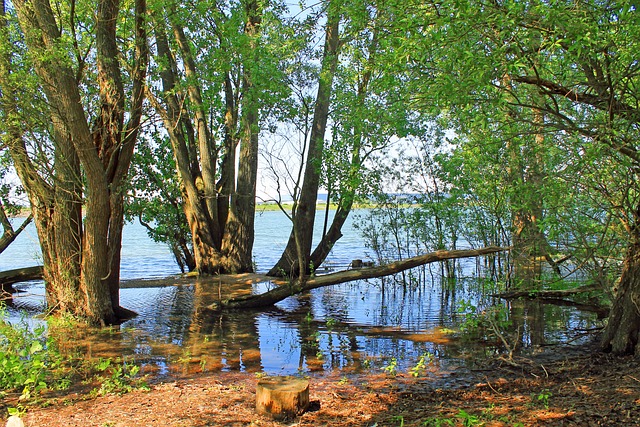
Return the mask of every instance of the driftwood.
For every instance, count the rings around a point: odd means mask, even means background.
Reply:
[[[347,270],[329,274],[316,276],[301,282],[297,280],[277,287],[261,294],[243,296],[231,299],[218,301],[208,307],[213,310],[232,309],[257,308],[270,306],[290,296],[314,289],[352,281],[383,277],[423,265],[444,260],[482,256],[508,250],[508,248],[498,247],[486,247],[478,249],[443,251],[438,251],[375,267]]]
[[[34,267],[29,267],[4,271],[0,272],[0,287],[3,291],[11,293],[15,292],[11,285],[16,283],[33,280],[38,280],[43,278],[43,266],[36,266]]]

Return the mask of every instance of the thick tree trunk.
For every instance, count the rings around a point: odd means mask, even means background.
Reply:
[[[213,310],[231,309],[260,308],[270,306],[288,297],[314,289],[357,280],[361,280],[386,276],[407,270],[425,264],[451,259],[475,257],[500,252],[508,249],[497,247],[486,247],[488,248],[448,251],[438,251],[375,267],[349,270],[314,277],[302,282],[298,280],[275,288],[262,294],[245,296],[213,303],[209,308]]]
[[[327,125],[333,81],[338,62],[339,42],[339,30],[340,14],[335,5],[330,4],[327,18],[325,42],[317,95],[303,181],[299,199],[293,220],[293,229],[285,249],[280,259],[268,274],[273,276],[286,274],[290,276],[298,274],[302,275],[308,272],[312,245],[318,191],[319,187],[325,134]]]
[[[33,64],[50,107],[49,113],[53,122],[55,151],[53,185],[38,177],[38,170],[30,161],[23,145],[15,144],[12,154],[19,162],[19,175],[29,195],[42,248],[48,301],[50,309],[70,312],[85,318],[93,323],[110,324],[117,321],[112,300],[112,289],[118,285],[121,220],[121,184],[127,173],[139,127],[142,110],[143,83],[146,72],[146,38],[144,30],[145,1],[135,0],[135,33],[136,45],[133,70],[131,74],[132,88],[128,123],[125,127],[125,102],[116,35],[120,6],[118,0],[100,0],[97,4],[95,35],[97,82],[100,104],[91,130],[83,106],[80,77],[60,52],[61,30],[48,0],[34,0],[33,4],[19,0],[14,3],[28,48],[35,58]],[[85,208],[84,230],[81,212],[83,201]]]
[[[226,271],[237,273],[254,271],[252,256],[254,239],[255,205],[258,164],[259,112],[259,98],[253,80],[252,64],[244,64],[243,75],[243,112],[239,159],[236,186],[231,198],[230,208],[228,214],[223,243],[223,252],[225,256]],[[245,5],[247,16],[245,32],[250,38],[251,47],[255,49],[255,38],[259,33],[259,28],[261,23],[262,9],[259,1],[247,1]],[[254,64],[259,63],[259,58],[254,56]]]
[[[634,354],[640,354],[640,236],[636,235],[628,250],[620,279],[619,285],[601,341],[601,348],[605,351],[620,355]],[[639,230],[635,229],[637,234]]]

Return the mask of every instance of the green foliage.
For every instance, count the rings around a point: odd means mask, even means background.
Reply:
[[[472,427],[477,426],[481,424],[480,418],[476,415],[470,414],[465,411],[466,410],[460,409],[457,415],[456,416],[461,422],[464,427]]]
[[[446,418],[435,417],[431,417],[429,418],[423,422],[422,426],[427,427],[438,427],[453,426],[456,424],[453,420]]]
[[[480,339],[483,340],[494,340],[507,332],[512,323],[509,317],[508,307],[504,305],[495,305],[484,308],[477,307],[469,301],[465,300],[461,300],[458,304],[457,312],[462,318],[459,327],[463,337],[474,340]]]
[[[550,408],[549,407],[549,402],[551,398],[554,395],[547,389],[545,389],[541,391],[536,395],[532,395],[532,403],[536,403],[543,406],[546,409]]]
[[[396,376],[398,372],[398,362],[396,358],[391,358],[385,367],[381,369],[387,374],[391,376]]]
[[[45,326],[41,325],[32,328],[25,319],[14,325],[7,321],[4,307],[0,305],[0,389],[5,391],[19,391],[22,399],[28,399],[43,390],[68,386],[68,382],[59,371],[65,358],[59,353],[53,340],[48,338]]]
[[[397,415],[392,417],[392,421],[397,422],[399,427],[404,427],[404,417],[401,415]]]
[[[130,392],[135,389],[139,389],[148,390],[149,388],[143,380],[138,377],[140,367],[125,360],[101,359],[95,364],[95,368],[98,372],[94,377],[95,380],[100,382],[100,387],[92,390],[92,394],[96,395],[117,394],[124,394]]]
[[[423,374],[426,370],[428,366],[433,360],[433,355],[428,352],[424,352],[420,357],[416,365],[409,369],[410,372],[413,377],[418,377]]]
[[[139,220],[142,225],[146,227],[149,237],[156,242],[168,245],[182,271],[191,271],[195,266],[193,262],[191,235],[185,215],[181,205],[182,201],[181,189],[176,175],[175,164],[167,138],[163,138],[156,132],[153,139],[145,139],[138,144],[131,169],[131,176],[125,209],[125,216],[127,220]]]

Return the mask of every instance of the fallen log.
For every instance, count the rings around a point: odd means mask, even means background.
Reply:
[[[557,290],[519,290],[509,291],[497,294],[490,295],[497,298],[508,299],[526,298],[531,299],[542,299],[561,298],[582,293],[601,290],[597,285],[585,285],[576,288]]]
[[[0,272],[0,289],[6,292],[13,293],[16,291],[11,285],[15,283],[23,282],[33,280],[38,280],[43,278],[43,266],[35,266],[33,267],[28,267],[4,271]]]
[[[261,294],[253,294],[215,302],[208,307],[211,310],[232,309],[259,308],[270,306],[290,296],[318,288],[359,280],[382,277],[398,273],[402,271],[430,263],[452,259],[475,257],[501,252],[510,249],[502,247],[487,247],[479,249],[453,250],[449,251],[441,250],[379,266],[359,269],[346,270],[334,273],[312,277],[302,281],[296,280],[282,285]]]

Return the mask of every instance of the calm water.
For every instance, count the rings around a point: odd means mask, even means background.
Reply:
[[[269,310],[214,313],[203,309],[223,292],[214,279],[178,286],[127,288],[121,290],[122,305],[137,312],[138,316],[117,328],[107,330],[77,331],[73,349],[94,357],[124,356],[144,365],[147,370],[155,373],[181,375],[210,370],[240,370],[278,373],[377,370],[397,361],[399,370],[405,371],[416,364],[422,354],[428,353],[435,356],[436,364],[443,369],[472,363],[477,357],[497,351],[489,345],[463,342],[450,336],[446,331],[456,328],[461,319],[456,314],[459,301],[483,302],[486,298],[473,279],[459,280],[454,293],[443,285],[438,275],[439,269],[435,267],[425,275],[428,280],[420,285],[404,289],[387,280],[356,282],[315,290],[308,295],[289,298]],[[524,345],[545,344],[577,338],[580,331],[600,324],[594,315],[563,307],[530,305],[509,308],[520,324],[520,340]],[[168,249],[149,240],[143,227],[135,223],[126,226],[123,240],[121,276],[123,280],[162,278],[180,273]],[[276,262],[287,241],[290,225],[282,213],[269,211],[257,214],[254,253],[258,271],[265,272]],[[0,257],[0,271],[39,264],[39,251],[34,228],[30,226]],[[354,258],[367,259],[367,250],[349,222],[326,264],[341,270]],[[33,282],[16,286],[26,292],[19,294],[9,312],[11,321],[17,321],[22,310],[34,315],[41,310],[44,298],[43,283]],[[475,271],[475,260],[461,260],[462,271]],[[254,292],[264,291],[268,284],[254,285]],[[235,289],[226,289],[224,294],[233,293]]]

